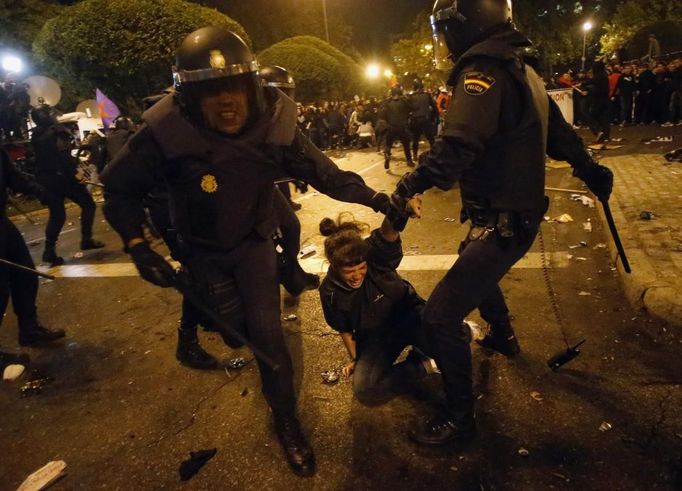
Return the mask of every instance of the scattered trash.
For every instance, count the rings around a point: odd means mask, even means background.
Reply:
[[[658,137],[650,138],[645,138],[641,140],[641,143],[648,144],[646,145],[653,143],[665,143],[674,141],[672,136],[665,137],[663,136],[656,136]]]
[[[591,296],[592,294],[590,292],[582,291],[577,295],[582,296]]]
[[[12,364],[7,366],[6,366],[3,372],[3,380],[8,381],[12,381],[17,379],[24,373],[25,369],[24,365],[16,364]]]
[[[83,252],[79,251],[80,252],[76,252],[73,257],[77,259],[83,258],[84,254]]]
[[[230,359],[227,363],[228,366],[233,369],[240,369],[244,367],[249,362],[242,357],[235,357],[237,358]]]
[[[569,249],[576,249],[581,248],[588,247],[588,243],[584,241],[582,241],[575,245],[569,246]]]
[[[316,254],[316,247],[313,245],[309,245],[302,248],[301,249],[298,254],[298,258],[300,259],[304,259],[312,256]]]
[[[551,219],[550,221],[552,222],[559,223],[566,223],[573,222],[574,220],[571,215],[567,214],[563,214],[559,216]]]
[[[241,397],[245,397],[249,393],[249,389],[248,388],[244,388],[241,392],[240,395]]]
[[[574,256],[570,254],[567,254],[566,257],[567,260],[571,260]]]
[[[654,214],[652,212],[648,211],[642,211],[640,214],[640,219],[645,220],[651,220],[654,218]]]
[[[537,392],[538,391],[534,391],[530,393],[531,398],[539,402],[543,401],[543,397],[542,397],[541,393]]]
[[[34,371],[33,374],[34,378],[23,385],[20,389],[20,397],[26,397],[42,393],[43,388],[55,380],[53,377],[45,376],[40,375],[39,373]]]
[[[590,222],[584,222],[583,225],[583,229],[588,232],[592,232],[592,223]]]
[[[298,319],[297,315],[293,314],[290,314],[284,317],[283,318],[284,321],[295,321]]]
[[[610,138],[609,141],[612,142],[616,143],[620,143],[625,141],[625,138]]]
[[[181,481],[187,481],[199,472],[199,471],[210,459],[214,457],[217,452],[216,448],[213,449],[201,450],[194,452],[190,452],[190,458],[182,462],[180,466],[179,471]]]
[[[338,372],[334,370],[327,370],[329,371],[322,372],[321,375],[324,384],[332,385],[338,382],[340,378]]]
[[[584,206],[586,206],[590,208],[594,208],[595,206],[595,200],[587,196],[579,194],[572,194],[571,197],[572,200],[581,202]]]
[[[608,431],[612,429],[612,425],[610,423],[603,421],[605,422],[602,422],[598,429],[600,430],[598,431],[604,432]]]
[[[526,448],[522,447],[520,447],[517,452],[520,456],[525,457],[529,456],[529,452]]]
[[[16,491],[38,491],[44,489],[51,484],[65,475],[64,470],[67,464],[63,461],[51,461],[43,467],[29,475],[19,487]]]
[[[583,257],[576,257],[575,260],[578,261],[583,262],[588,260],[587,258]]]
[[[444,219],[445,222],[449,222],[450,223],[458,221],[454,218],[448,217]]]
[[[559,479],[563,480],[567,482],[571,482],[569,481],[571,480],[564,475],[559,473],[554,472],[556,473],[553,473],[553,476],[558,478]]]
[[[608,246],[604,243],[599,243],[592,248],[595,250],[602,249],[606,249],[607,247]]]

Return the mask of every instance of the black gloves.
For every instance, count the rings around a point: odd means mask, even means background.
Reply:
[[[584,181],[590,190],[597,196],[600,201],[604,202],[608,201],[613,188],[613,174],[610,169],[593,161],[592,163],[576,169],[574,175]]]
[[[293,183],[296,190],[301,193],[304,194],[308,191],[308,185],[306,182],[298,180],[294,180]]]
[[[175,282],[176,273],[172,266],[160,255],[152,250],[146,242],[135,245],[128,250],[141,276],[145,280],[163,288],[172,287]]]

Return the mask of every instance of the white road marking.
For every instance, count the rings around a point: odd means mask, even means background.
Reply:
[[[51,274],[59,278],[101,278],[134,277],[139,275],[133,263],[103,263],[97,264],[65,265],[52,268],[38,267],[41,271]],[[457,259],[458,255],[418,255],[404,257],[398,271],[448,271]],[[542,269],[542,258],[541,253],[529,253],[515,265],[513,269]],[[304,270],[314,273],[326,272],[328,268],[326,261],[321,257],[312,257],[301,260],[301,264]],[[548,254],[548,259],[552,268],[566,268],[570,264],[566,252],[556,252]]]

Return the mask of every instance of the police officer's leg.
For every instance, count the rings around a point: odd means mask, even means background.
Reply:
[[[411,134],[412,140],[412,155],[416,158],[418,154],[419,142],[420,142],[421,134],[422,133],[419,120],[414,120],[411,125],[409,129]]]
[[[403,147],[408,166],[414,166],[412,159],[412,154],[410,149],[411,135],[409,129],[406,127],[401,129],[399,136],[401,142]]]
[[[203,349],[199,343],[197,330],[201,320],[201,315],[196,308],[187,298],[183,297],[182,306],[182,314],[178,331],[178,342],[176,350],[176,359],[186,366],[197,369],[208,369],[215,368],[218,364],[218,360]]]
[[[48,204],[49,214],[45,232],[45,246],[42,260],[54,266],[64,264],[64,259],[56,254],[56,245],[58,238],[66,219],[63,190],[56,186],[48,186],[45,182],[41,182],[52,193],[53,197]]]
[[[274,428],[285,453],[289,464],[296,473],[308,476],[314,474],[315,470],[314,454],[302,431],[296,415],[296,401],[293,383],[293,371],[291,359],[286,345],[280,319],[279,288],[277,278],[276,255],[271,240],[249,240],[236,251],[234,273],[238,289],[243,302],[248,336],[251,342],[271,358],[280,367],[276,371],[258,360],[264,395],[273,412]]]
[[[388,169],[391,156],[392,147],[397,137],[396,132],[393,128],[389,127],[386,131],[384,150],[385,161],[384,164],[385,169]]]
[[[90,249],[104,248],[104,244],[92,238],[92,230],[95,216],[96,206],[92,198],[85,185],[74,182],[69,188],[67,196],[70,199],[81,208],[81,249],[85,250]]]
[[[442,373],[447,399],[446,415],[440,415],[428,422],[426,426],[411,436],[417,441],[426,444],[442,444],[454,439],[471,437],[474,432],[472,374],[472,366],[470,345],[471,334],[463,321],[472,310],[478,307],[511,267],[527,252],[530,244],[501,246],[499,236],[494,231],[481,239],[471,242],[465,247],[456,263],[439,283],[428,300],[423,313],[423,324],[436,361]]]

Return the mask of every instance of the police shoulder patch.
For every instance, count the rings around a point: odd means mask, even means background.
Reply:
[[[497,81],[492,77],[479,72],[469,72],[464,75],[463,81],[465,92],[470,95],[477,96],[485,94],[495,83]]]

